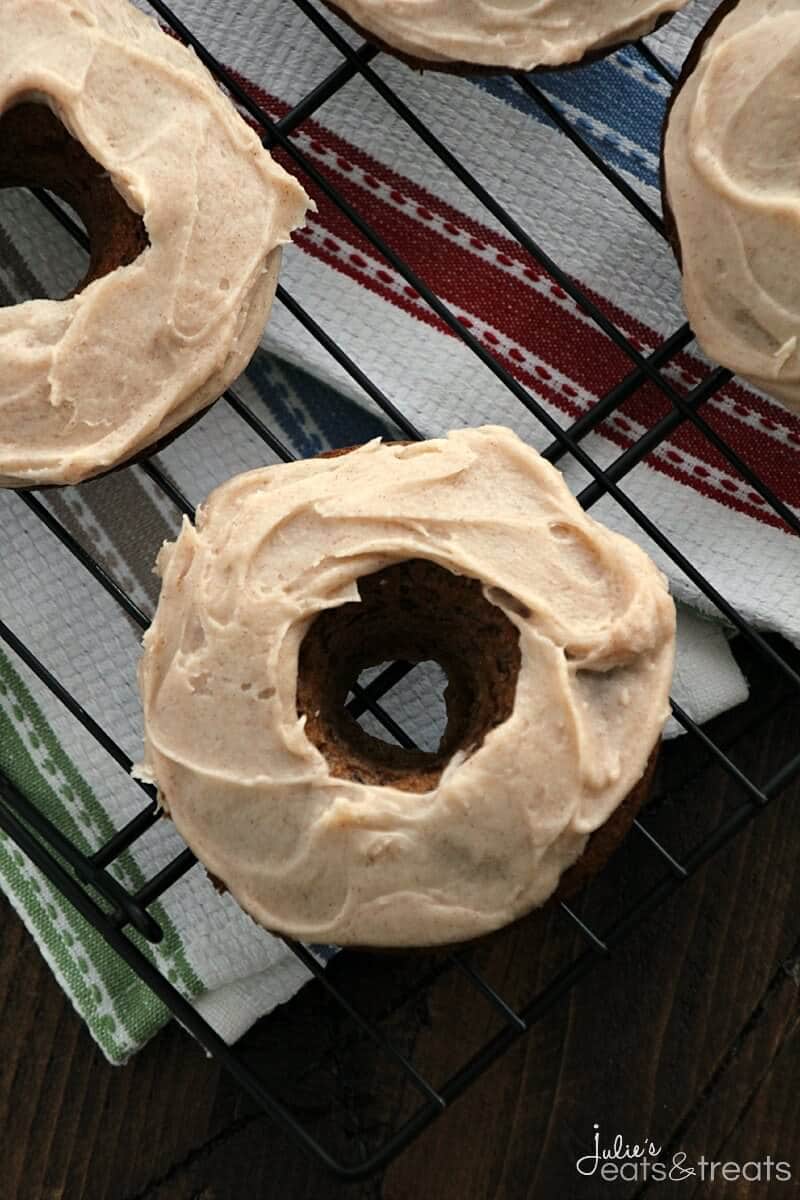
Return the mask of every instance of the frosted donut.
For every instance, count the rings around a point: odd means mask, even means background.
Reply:
[[[156,617],[145,638],[139,676],[146,729],[142,776],[156,782],[162,804],[203,863],[263,927],[308,940],[378,946],[420,946],[464,940],[495,929],[545,901],[600,827],[637,791],[667,716],[674,638],[674,608],[663,577],[639,548],[586,516],[556,471],[506,428],[484,427],[413,445],[369,443],[339,457],[315,459],[244,473],[219,488],[157,560],[162,586]],[[341,709],[350,684],[366,666],[397,658],[440,661],[448,675],[448,726],[438,752],[395,750],[364,733]]]
[[[583,0],[469,0],[457,4],[449,0],[326,0],[327,4],[365,37],[416,66],[467,74],[472,70],[529,70],[578,62],[588,55],[597,56],[648,33],[686,4],[687,0],[595,0],[590,6]]]
[[[274,296],[281,246],[302,222],[309,201],[300,186],[273,161],[195,56],[124,0],[2,0],[0,7],[0,141],[0,186],[38,184],[58,190],[80,213],[95,245],[86,285],[65,300],[32,300],[0,311],[0,485],[72,484],[122,463],[166,437],[213,401],[243,368],[258,342]]]
[[[796,82],[800,68],[800,0],[729,0],[720,5],[694,43],[674,96],[666,127],[662,160],[665,216],[681,263],[684,302],[693,330],[706,353],[794,411],[800,411],[800,281],[795,265],[799,245],[800,188],[795,167]]]

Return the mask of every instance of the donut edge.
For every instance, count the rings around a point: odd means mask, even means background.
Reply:
[[[662,123],[659,160],[659,183],[662,206],[662,214],[667,239],[681,272],[683,267],[682,250],[677,224],[670,201],[665,156],[667,134],[673,107],[682,89],[696,69],[706,42],[715,32],[724,19],[738,7],[739,0],[722,0],[698,33],[683,64],[680,72],[671,91]]]
[[[338,7],[334,0],[322,0],[326,7],[367,42],[418,72],[428,71],[456,76],[481,78],[499,75],[535,74],[572,69],[599,61],[638,40],[626,38],[602,48],[587,51],[578,59],[558,64],[541,64],[528,70],[506,66],[494,66],[446,60],[425,60],[396,49],[360,25]],[[648,36],[669,22],[681,8],[677,8],[658,17],[651,30],[639,37]]]
[[[387,946],[365,943],[342,943],[340,949],[383,956],[416,953],[444,953],[488,943],[513,927],[521,931],[525,922],[576,895],[601,872],[624,841],[640,811],[649,798],[660,752],[660,741],[652,749],[642,776],[605,822],[591,834],[581,855],[561,876],[557,888],[541,905],[530,909],[498,928],[461,941],[411,944],[404,946]],[[277,938],[293,938],[293,934],[263,925],[244,908],[222,879],[204,866],[205,873],[217,893],[222,896],[228,893],[257,926]],[[169,811],[160,799],[163,815],[170,817]]]

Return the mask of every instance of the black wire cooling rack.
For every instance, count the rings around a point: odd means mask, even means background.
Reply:
[[[157,16],[194,50],[261,132],[266,146],[283,150],[301,179],[310,180],[419,295],[442,322],[542,425],[553,439],[544,454],[553,463],[570,454],[592,478],[579,497],[586,508],[609,495],[692,582],[794,696],[800,695],[800,678],[789,658],[756,631],[619,487],[627,474],[682,424],[690,422],[761,499],[797,535],[799,518],[703,418],[702,405],[731,378],[727,370],[712,368],[692,391],[682,394],[663,372],[694,337],[685,323],[649,354],[644,354],[461,163],[370,66],[379,53],[367,44],[355,49],[311,0],[293,1],[339,54],[339,65],[278,121],[274,121],[161,0],[150,0]],[[513,1004],[474,966],[467,951],[447,955],[443,969],[458,970],[466,986],[479,990],[493,1009],[500,1029],[441,1081],[431,1082],[377,1022],[362,1016],[307,947],[290,941],[290,949],[319,981],[335,1011],[350,1022],[382,1062],[393,1065],[420,1098],[375,1144],[359,1145],[356,1157],[340,1157],[318,1141],[242,1050],[227,1046],[132,941],[129,929],[156,943],[162,934],[150,907],[196,863],[186,848],[133,894],[118,882],[108,868],[158,820],[155,794],[144,784],[147,801],[140,812],[91,857],[82,853],[0,773],[0,825],[209,1052],[216,1056],[263,1109],[297,1138],[298,1142],[341,1177],[360,1179],[387,1163],[609,953],[744,827],[800,773],[800,752],[763,780],[753,779],[675,703],[674,717],[713,761],[733,778],[739,801],[683,855],[674,854],[642,819],[635,822],[635,835],[647,846],[650,864],[645,885],[605,927],[597,927],[564,903],[562,913],[586,944],[533,995]],[[295,144],[293,133],[358,73],[448,169],[628,359],[628,374],[567,429],[563,429],[540,403],[462,323]],[[645,384],[655,385],[668,405],[666,414],[603,470],[585,450],[582,439]],[[535,77],[519,74],[513,80],[658,233],[665,235],[663,220],[538,87]],[[408,439],[420,436],[413,424],[282,285],[276,297]],[[148,625],[147,616],[99,561],[83,547],[32,491],[17,496],[142,630]],[[126,754],[14,632],[0,620],[0,637],[125,772],[132,767]],[[396,663],[353,696],[353,712],[369,710],[404,745],[413,743],[379,703],[410,666]],[[232,387],[223,398],[281,460],[294,455]],[[141,468],[182,512],[192,515],[192,504],[153,460]],[[672,86],[675,76],[644,42],[635,46],[643,64]],[[59,203],[43,192],[38,197],[79,241],[86,237]]]

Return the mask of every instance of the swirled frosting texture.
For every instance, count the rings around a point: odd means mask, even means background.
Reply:
[[[585,516],[556,470],[505,428],[485,427],[410,446],[367,444],[343,457],[311,460],[244,473],[218,489],[157,560],[163,589],[139,669],[145,720],[144,778],[156,779],[164,805],[195,852],[261,925],[309,940],[405,946],[458,941],[498,927],[547,899],[586,843],[641,777],[668,712],[667,693],[673,664],[674,608],[661,574],[638,547]],[[358,578],[408,558],[422,558],[481,581],[486,594],[518,628],[521,659],[512,714],[470,754],[453,756],[434,790],[419,794],[336,778],[305,732],[296,707],[297,663],[303,637],[318,612],[357,599]]]
[[[311,460],[244,473],[215,491],[198,515],[161,554],[162,593],[139,670],[146,729],[143,775],[156,780],[164,806],[203,862],[263,926],[306,939],[372,945],[422,945],[465,939],[497,927],[547,899],[588,840],[639,780],[667,715],[674,640],[674,609],[662,576],[639,548],[585,516],[558,472],[505,428],[485,427],[406,447],[372,442],[340,458]],[[477,750],[451,758],[435,789],[420,794],[333,777],[322,754],[306,736],[296,703],[299,647],[311,622],[322,610],[358,599],[357,579],[399,561],[421,557],[477,580],[518,629],[521,660],[512,715],[489,732]]]
[[[213,400],[242,369],[256,346],[274,294],[280,247],[303,220],[308,201],[301,187],[272,160],[196,57],[123,0],[0,0],[0,112],[32,99],[47,103],[74,137],[108,173],[130,208],[143,217],[150,244],[132,264],[117,269],[65,301],[36,300],[0,310],[0,484],[73,483],[126,459],[169,432]]]
[[[650,33],[661,16],[680,10],[687,0],[543,0],[331,0],[332,4],[364,29],[398,51],[428,63],[447,62],[526,70],[545,65],[555,66],[580,60],[587,52],[605,49]]]
[[[795,410],[800,410],[800,276],[796,268],[800,242],[800,182],[796,162],[797,91],[800,78],[800,2],[796,0],[741,0],[703,43],[698,62],[678,92],[668,121],[664,149],[666,192],[681,248],[684,302],[697,337],[707,354]]]

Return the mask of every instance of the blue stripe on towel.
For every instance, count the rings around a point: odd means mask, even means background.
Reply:
[[[570,120],[609,164],[632,175],[650,187],[657,188],[661,130],[667,101],[666,87],[650,70],[643,67],[640,79],[630,69],[635,63],[634,52],[628,50],[606,59],[574,69],[542,73],[532,78],[559,110],[571,108]],[[481,89],[544,124],[552,124],[533,99],[528,98],[510,76],[498,76],[472,81]]]
[[[309,457],[331,447],[357,444],[378,436],[392,436],[392,428],[378,417],[305,371],[259,350],[251,361],[246,371],[246,377],[266,406],[272,420],[276,422],[292,449],[303,457]]]

